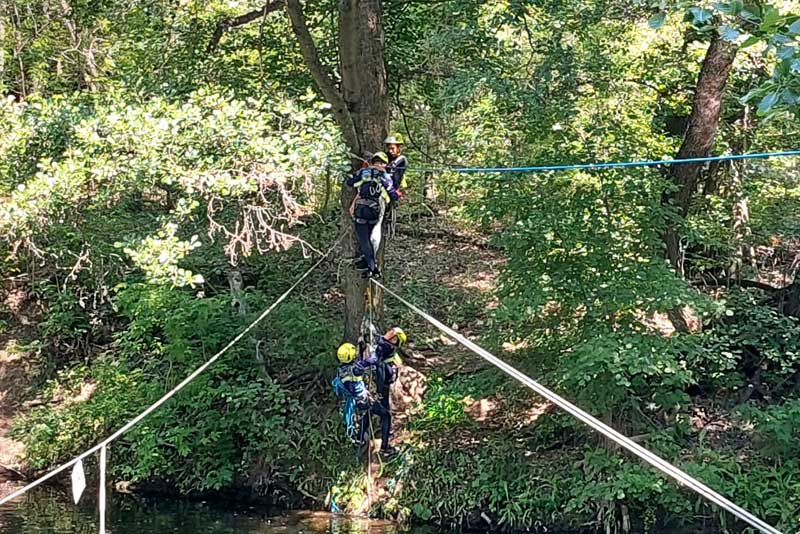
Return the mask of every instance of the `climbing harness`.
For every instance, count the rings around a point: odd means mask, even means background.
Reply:
[[[356,398],[349,392],[345,386],[344,382],[338,375],[332,380],[331,384],[337,397],[344,400],[341,409],[341,413],[345,428],[345,435],[354,443],[358,443],[358,430],[357,421],[358,411]]]
[[[359,192],[354,202],[354,220],[356,224],[374,224],[380,221],[386,206],[391,200],[389,195],[386,191],[381,180],[383,172],[373,168],[369,168],[359,171],[360,179],[352,185]]]
[[[424,319],[451,338],[562,409],[568,413],[678,482],[687,487],[766,534],[782,534],[780,531],[729,500],[712,489],[648,450],[537,382],[428,314],[379,282],[373,279],[371,283],[381,288]]]

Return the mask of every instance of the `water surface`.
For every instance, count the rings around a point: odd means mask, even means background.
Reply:
[[[318,512],[297,512],[283,517],[271,517],[269,513],[252,508],[240,511],[233,511],[210,506],[206,503],[142,498],[116,494],[110,497],[106,534],[398,534],[397,526],[389,522],[352,518]],[[76,506],[64,491],[52,488],[37,488],[18,500],[0,507],[0,534],[97,534],[98,522],[96,501],[87,496]]]

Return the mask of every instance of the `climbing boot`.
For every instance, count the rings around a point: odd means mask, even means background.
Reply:
[[[380,454],[385,458],[391,458],[395,457],[398,453],[398,451],[395,447],[388,446],[388,447],[380,449]]]

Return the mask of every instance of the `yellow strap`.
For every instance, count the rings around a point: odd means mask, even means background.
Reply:
[[[344,383],[354,381],[363,381],[363,377],[359,376],[352,375],[344,377],[340,377],[341,381]]]
[[[393,363],[398,366],[404,365],[403,364],[402,360],[399,354],[395,353],[395,355],[383,361],[386,363]]]

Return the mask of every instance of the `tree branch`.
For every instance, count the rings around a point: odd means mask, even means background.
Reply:
[[[274,0],[263,7],[233,18],[224,18],[219,20],[206,50],[207,53],[213,53],[216,49],[225,31],[231,28],[244,25],[264,17],[268,14],[282,8],[284,4],[284,0]]]
[[[342,94],[336,86],[330,73],[326,71],[319,58],[317,50],[307,26],[304,14],[298,0],[286,0],[286,6],[290,17],[292,28],[297,38],[306,65],[323,96],[332,106],[332,110],[341,129],[348,146],[355,154],[360,154],[360,147],[353,119]]]

